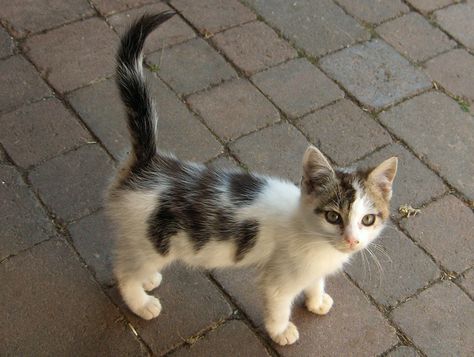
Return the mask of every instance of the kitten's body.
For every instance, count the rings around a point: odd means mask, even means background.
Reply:
[[[173,15],[168,12],[141,18],[124,37],[118,55],[118,84],[128,111],[128,123],[132,138],[133,150],[110,189],[107,202],[108,212],[117,229],[115,272],[123,298],[133,312],[148,320],[159,315],[161,307],[158,299],[144,292],[158,286],[161,280],[160,270],[177,259],[192,267],[213,268],[255,266],[259,274],[260,284],[265,304],[265,323],[270,336],[279,344],[291,344],[299,337],[296,328],[289,320],[292,301],[301,291],[305,291],[307,308],[314,313],[326,314],[332,306],[332,300],[324,291],[324,278],[340,269],[353,252],[363,248],[380,233],[387,218],[392,182],[396,168],[396,160],[388,160],[374,170],[361,173],[349,170],[333,170],[322,154],[314,147],[310,147],[305,154],[301,189],[288,181],[244,172],[237,169],[218,169],[199,164],[182,162],[172,156],[158,153],[155,142],[155,117],[153,104],[145,85],[141,65],[141,52],[145,38],[156,27]],[[360,222],[373,215],[374,223],[362,230]]]

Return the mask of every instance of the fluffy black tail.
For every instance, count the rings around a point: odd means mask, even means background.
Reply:
[[[157,119],[153,102],[148,89],[143,72],[142,62],[143,58],[142,51],[146,37],[155,29],[175,14],[173,11],[166,11],[155,15],[144,15],[132,24],[127,33],[122,37],[120,46],[117,55],[117,66],[116,70],[117,82],[120,92],[121,97],[126,107],[128,118],[128,127],[131,135],[132,143],[132,148],[138,162],[142,164],[147,162],[153,158],[156,152],[155,132]]]

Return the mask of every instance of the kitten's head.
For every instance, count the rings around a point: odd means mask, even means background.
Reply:
[[[363,249],[378,236],[389,216],[389,209],[392,192],[392,185],[397,169],[397,157],[391,157],[376,167],[367,170],[347,169],[334,169],[325,157],[317,148],[311,146],[306,150],[303,160],[303,175],[301,183],[302,203],[305,218],[307,233],[316,232],[338,250],[347,253],[352,253]]]

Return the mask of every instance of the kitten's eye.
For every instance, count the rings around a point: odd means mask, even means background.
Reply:
[[[336,212],[332,211],[326,211],[325,216],[326,219],[329,223],[334,224],[339,224],[342,220],[341,216]]]
[[[366,214],[362,219],[362,224],[365,226],[370,226],[374,224],[376,218],[374,214]]]

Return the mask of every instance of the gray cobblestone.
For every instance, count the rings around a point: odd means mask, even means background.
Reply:
[[[271,24],[276,27],[282,32],[284,36],[311,55],[317,57],[350,45],[356,42],[369,39],[369,32],[351,17],[345,14],[343,10],[330,0],[321,0],[317,1],[309,0],[293,1],[271,0],[243,0],[249,4],[262,16]]]
[[[255,75],[251,79],[260,90],[264,93],[282,110],[290,117],[296,117],[300,116],[343,97],[343,92],[328,78],[318,69],[305,59],[296,59]]]
[[[384,42],[379,40],[374,40],[363,44],[354,46],[325,57],[320,61],[323,70],[340,83],[364,105],[375,110],[381,109],[402,99],[429,88],[431,84],[426,76],[420,71],[415,68],[405,59]]]
[[[24,182],[17,170],[12,166],[0,165],[0,196],[2,200],[0,207],[0,261],[10,255],[14,255],[20,251],[26,249],[35,244],[54,236],[54,227],[46,215],[43,209]]]
[[[161,78],[166,82],[176,91],[181,94],[189,94],[219,83],[224,80],[230,79],[237,76],[236,72],[232,68],[219,54],[202,39],[194,39],[187,42],[168,48],[162,52],[160,51],[149,56],[146,60],[159,67],[158,73]]]
[[[21,105],[25,102],[33,101],[51,95],[51,91],[41,78],[32,65],[21,56],[17,55],[0,61],[0,81],[3,83],[0,87],[0,112],[4,112],[9,111]]]
[[[299,128],[309,136],[310,140],[314,143],[338,165],[347,165],[359,159],[380,147],[391,143],[391,139],[389,135],[377,122],[348,100],[342,100],[306,116],[296,123]],[[346,143],[343,145],[334,145],[335,142],[342,143]]]
[[[449,39],[447,35],[440,30],[434,27],[423,17],[416,13],[410,13],[404,16],[383,24],[377,28],[377,33],[385,40],[397,50],[414,61],[423,61],[456,46],[455,41]]]
[[[465,4],[458,4],[436,11],[434,15],[437,21],[440,25],[443,28],[450,34],[465,46],[474,51],[474,3],[467,3]]]
[[[381,121],[393,132],[407,142],[410,147],[455,187],[474,201],[474,182],[472,178],[474,174],[474,166],[467,164],[461,158],[468,158],[474,150],[474,139],[471,134],[474,130],[474,123],[471,116],[463,111],[455,101],[441,93],[435,92],[429,92],[405,102],[381,114]],[[438,145],[442,139],[443,145]]]
[[[431,60],[426,63],[426,72],[432,79],[438,83],[447,91],[453,95],[459,97],[464,98],[474,104],[474,71],[470,70],[474,67],[474,56],[462,49],[457,49],[441,55]],[[474,111],[471,107],[470,112]]]
[[[379,0],[375,1],[371,0],[336,0],[336,2],[342,6],[347,12],[365,22],[375,24],[382,22],[408,12],[409,8],[400,0]]]
[[[449,281],[445,281],[426,290],[417,297],[407,302],[393,311],[392,317],[405,333],[413,339],[414,343],[422,349],[428,356],[444,356],[448,355],[463,356],[471,355],[474,338],[470,328],[474,323],[474,303],[462,291]]]
[[[191,0],[172,0],[172,4],[180,11],[198,28],[200,32],[208,36],[228,28],[250,21],[255,20],[256,16],[251,11],[236,0],[202,0],[198,2]]]
[[[69,149],[80,146],[92,140],[89,134],[57,99],[52,98],[22,107],[13,112],[0,116],[0,125],[3,129],[0,133],[0,140],[14,162],[18,165],[23,167],[27,167],[53,157]]]

